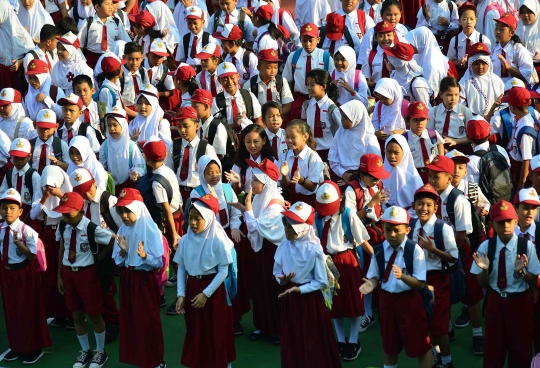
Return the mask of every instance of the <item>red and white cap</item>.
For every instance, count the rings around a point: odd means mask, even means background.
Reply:
[[[32,154],[31,153],[31,147],[30,143],[27,139],[21,138],[16,138],[11,144],[10,146],[9,153],[10,156],[21,157],[27,157]]]
[[[39,59],[33,59],[28,65],[26,70],[25,75],[32,75],[47,74],[50,72],[47,63]]]
[[[514,77],[514,78],[509,79],[505,84],[504,88],[504,92],[506,92],[512,88],[516,87],[525,88],[526,88],[526,86],[523,81],[519,79]]]
[[[277,167],[273,161],[268,159],[265,159],[259,163],[257,163],[250,159],[246,159],[247,164],[254,169],[253,172],[254,175],[257,175],[258,171],[259,170],[267,176],[272,180],[276,182],[279,180],[280,173]]]
[[[77,105],[82,111],[83,106],[83,102],[81,98],[75,94],[74,93],[70,93],[70,94],[58,100],[58,105],[62,106],[67,105]]]
[[[120,192],[117,203],[116,202],[115,207],[124,207],[130,204],[135,201],[145,202],[139,190],[132,188],[125,188]]]
[[[81,195],[81,196],[87,193],[91,188],[93,184],[93,175],[85,168],[76,168],[69,176],[70,182],[73,188],[73,191]]]
[[[200,8],[196,6],[191,6],[185,10],[186,15],[185,19],[200,19],[204,20],[204,11]]]
[[[461,152],[455,149],[446,154],[446,157],[448,157],[452,159],[453,160],[462,160],[466,163],[468,163],[470,161],[469,157],[464,154]]]
[[[111,110],[111,111],[106,113],[104,117],[105,117],[105,119],[109,116],[119,117],[128,120],[127,114],[125,110],[116,106]]]
[[[231,76],[238,73],[237,69],[236,69],[235,65],[229,62],[224,62],[218,65],[217,73],[218,77],[224,77]]]
[[[84,207],[84,200],[81,195],[75,192],[66,192],[61,199],[59,205],[52,210],[64,214],[69,213],[73,211],[81,211]]]
[[[12,103],[21,103],[22,99],[20,92],[12,88],[5,88],[0,91],[0,106],[8,105]]]
[[[316,192],[316,201],[315,206],[316,212],[323,217],[335,215],[339,211],[341,202],[341,193],[339,188],[337,184],[331,181],[326,180],[319,187]]]
[[[530,166],[531,172],[540,172],[540,155],[537,155],[533,157],[532,158],[530,161]]]
[[[160,56],[165,57],[169,55],[168,50],[167,52],[166,42],[159,38],[156,38],[151,44],[150,49],[149,51],[154,54]]]
[[[194,57],[204,60],[208,59],[214,56],[219,58],[221,55],[221,51],[220,47],[216,44],[212,43],[209,43],[203,47],[200,53],[196,54],[196,56]]]
[[[38,112],[36,119],[36,126],[42,128],[56,128],[57,126],[57,120],[56,115],[54,111],[49,109],[43,109]]]
[[[21,207],[22,205],[22,201],[21,197],[19,193],[16,189],[12,188],[9,188],[0,198],[0,202],[3,201],[10,201],[17,202]]]
[[[315,217],[315,212],[314,208],[306,203],[302,202],[297,202],[293,205],[286,211],[282,212],[282,215],[293,221],[297,223],[304,223],[309,225],[313,225]]]
[[[152,96],[158,98],[159,94],[157,88],[151,84],[146,84],[143,89],[140,90],[140,93],[143,94],[151,95]]]
[[[208,194],[204,195],[204,196],[196,198],[193,199],[193,204],[196,204],[197,202],[201,202],[213,212],[216,216],[219,212],[220,208],[218,200],[214,196],[210,194]]]
[[[532,188],[526,188],[522,189],[517,193],[516,194],[514,198],[514,204],[516,205],[520,203],[524,203],[533,205],[538,206],[540,206],[540,199],[537,192],[534,188],[530,187]]]
[[[234,41],[242,39],[243,35],[243,33],[241,29],[236,25],[230,24],[226,24],[221,32],[216,32],[212,33],[212,37],[222,40]]]
[[[394,224],[407,224],[408,226],[410,220],[410,216],[408,212],[403,208],[396,206],[392,206],[387,208],[381,217],[380,221],[389,223]]]
[[[67,44],[75,47],[76,48],[80,48],[80,41],[77,35],[71,32],[68,32],[62,36],[56,38],[63,44]]]

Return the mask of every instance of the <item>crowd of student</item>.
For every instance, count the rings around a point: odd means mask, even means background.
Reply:
[[[82,349],[73,367],[103,368],[108,359],[104,344],[120,337],[120,362],[146,368],[166,367],[160,308],[167,306],[163,287],[177,287],[177,297],[167,309],[169,315],[184,314],[186,333],[180,363],[188,367],[229,367],[236,358],[235,337],[243,334],[242,316],[252,309],[254,327],[248,338],[255,343],[265,334],[281,349],[281,367],[337,367],[360,356],[359,335],[375,324],[373,309],[377,306],[385,368],[395,368],[402,349],[422,367],[453,368],[450,341],[455,338],[454,329],[472,326],[472,353],[483,356],[483,367],[529,367],[534,352],[540,352],[540,303],[536,303],[540,265],[534,239],[539,236],[540,176],[539,124],[540,4],[537,0],[414,1],[384,0],[297,0],[294,16],[280,7],[279,0],[159,1],[77,0],[71,1],[0,0],[0,246],[0,282],[9,350],[2,360],[34,364],[52,343],[48,327],[74,329]],[[94,327],[96,350],[90,348],[87,318]],[[464,304],[459,318],[451,321],[451,305]]]

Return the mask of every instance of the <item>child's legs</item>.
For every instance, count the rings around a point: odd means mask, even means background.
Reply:
[[[403,350],[403,341],[398,324],[397,311],[399,303],[399,294],[393,294],[383,290],[380,290],[379,297],[379,316],[383,346],[385,356],[395,356],[395,363],[391,364],[385,363],[387,365],[392,365],[397,364],[397,355]],[[389,363],[393,360],[390,358]]]
[[[396,366],[398,362],[398,355],[396,354],[392,354],[383,353],[383,364],[386,366]]]
[[[448,323],[450,319],[450,288],[451,288],[449,275],[445,272],[441,271],[431,271],[427,273],[427,283],[435,288],[435,301],[433,311],[433,315],[429,323],[429,330],[433,339],[433,345],[439,345],[441,353],[441,355],[446,356],[450,355],[450,346],[448,336]]]
[[[448,356],[451,354],[450,341],[447,333],[446,335],[442,336],[433,336],[432,338],[432,342],[433,346],[439,346],[439,348],[441,356]]]
[[[84,310],[81,310],[73,312],[73,315],[75,330],[78,336],[85,335],[87,332],[85,314]]]
[[[105,323],[103,319],[101,314],[100,314],[93,316],[89,316],[89,320],[90,319],[94,326],[94,332],[97,333],[103,333],[105,330]]]
[[[418,367],[421,368],[430,368],[432,367],[432,363],[433,357],[431,348],[430,348],[422,355],[418,357]]]
[[[470,272],[472,264],[474,261],[472,257],[473,252],[468,244],[465,241],[462,247],[464,252],[463,263],[463,268],[465,272],[465,294],[460,301],[467,306],[473,328],[482,328],[482,322],[481,307],[480,303],[484,296],[482,288],[478,283],[477,275],[473,274]]]
[[[507,306],[504,299],[494,292],[490,292],[487,301],[485,321],[485,334],[490,337],[484,341],[484,355],[483,368],[497,368],[504,367],[508,348],[506,329],[507,325],[505,309]],[[514,313],[514,310],[509,310],[508,313]]]
[[[505,309],[506,313],[505,319],[507,323],[505,324],[506,330],[506,338],[508,346],[508,367],[526,368],[530,366],[532,351],[533,324],[529,322],[533,319],[533,306],[532,297],[528,291],[518,296],[511,298],[507,298],[506,303],[507,305]]]
[[[534,305],[534,318],[533,335],[533,339],[535,351],[535,353],[539,353],[540,351],[540,302],[537,301]]]

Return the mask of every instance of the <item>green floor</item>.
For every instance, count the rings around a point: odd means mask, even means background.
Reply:
[[[237,358],[232,367],[249,368],[253,367],[267,368],[280,367],[280,354],[279,347],[272,346],[269,340],[262,339],[257,342],[249,342],[248,337],[253,328],[250,314],[246,314],[242,323],[246,331],[244,335],[236,338],[236,348]],[[80,347],[74,331],[68,331],[64,329],[51,329],[53,345],[47,349],[43,358],[34,367],[61,368],[72,367],[74,361],[79,353]],[[166,311],[163,307],[161,313],[165,343],[165,360],[169,368],[176,367],[181,367],[180,359],[185,333],[184,321],[182,316],[166,316]],[[363,348],[357,360],[350,362],[344,362],[343,366],[358,367],[383,367],[382,360],[381,338],[378,323],[359,336]],[[471,330],[470,326],[464,329],[456,330],[457,339],[452,342],[452,356],[456,367],[465,367],[470,368],[481,367],[482,358],[473,355],[471,345]],[[109,356],[109,360],[105,367],[128,367],[118,362],[118,341],[107,345],[106,350]],[[8,346],[2,309],[0,307],[0,332],[0,354],[6,350]],[[416,360],[407,358],[402,352],[400,359],[400,368],[417,366]],[[0,367],[10,367],[23,366],[20,360],[12,363],[0,362]],[[168,302],[172,302],[175,292],[175,288],[165,289]],[[453,310],[453,319],[459,314],[459,307],[455,306]],[[95,348],[94,337],[90,335],[91,346]]]

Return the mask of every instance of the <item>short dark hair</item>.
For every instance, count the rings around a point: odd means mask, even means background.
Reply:
[[[124,51],[124,55],[128,55],[132,53],[137,52],[143,53],[143,49],[142,48],[138,43],[133,42],[129,42],[125,44]]]
[[[454,88],[456,87],[460,89],[460,86],[458,81],[455,77],[447,76],[442,79],[440,83],[440,93],[444,93],[445,92],[450,88]]]
[[[57,36],[61,36],[62,35],[60,31],[55,25],[46,24],[41,28],[40,33],[40,42],[45,42],[49,40],[54,40]]]
[[[78,27],[77,23],[74,19],[70,17],[66,17],[61,19],[56,26],[59,30],[61,35],[67,34],[69,32],[76,34],[78,34]]]
[[[414,202],[416,202],[418,200],[427,198],[432,199],[435,203],[437,206],[439,197],[434,194],[426,192],[421,192],[414,196]]]
[[[81,74],[77,76],[73,79],[72,85],[74,89],[76,85],[78,85],[86,83],[91,87],[89,88],[93,88],[93,83],[92,78],[84,74]]]

